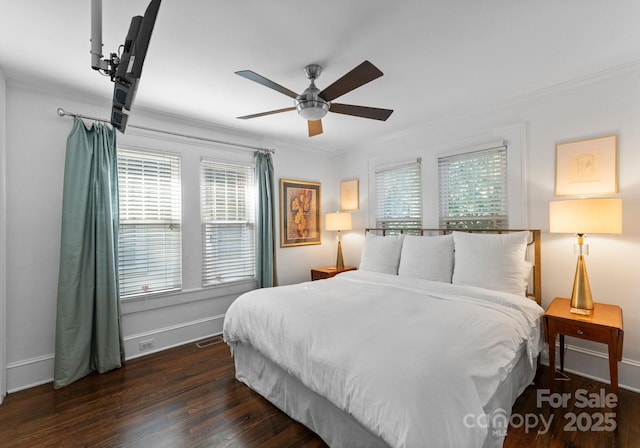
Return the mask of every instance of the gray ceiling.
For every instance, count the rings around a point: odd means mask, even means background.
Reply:
[[[640,1],[636,0],[421,0],[392,2],[385,0],[320,1],[294,0],[163,0],[155,27],[136,100],[136,106],[154,109],[281,141],[327,151],[337,151],[444,116],[499,104],[552,86],[640,60]],[[45,81],[58,88],[75,89],[105,98],[105,116],[109,115],[112,84],[90,68],[90,0],[0,0],[0,67],[8,78],[41,83]],[[325,67],[316,85],[321,89],[367,59],[384,72],[384,76],[341,97],[338,102],[394,109],[393,115],[385,122],[330,113],[323,121],[324,134],[309,139],[306,124],[294,111],[250,120],[236,120],[237,116],[293,106],[291,98],[235,75],[236,70],[250,69],[298,93],[309,85],[302,68],[312,62]],[[124,39],[132,16],[143,14],[148,0],[104,0],[103,5],[103,33],[104,53],[114,52]],[[135,125],[135,105],[129,122]]]

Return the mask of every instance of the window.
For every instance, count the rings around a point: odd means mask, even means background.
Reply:
[[[119,207],[119,269],[120,295],[122,299],[143,295],[178,290],[182,287],[181,242],[181,197],[180,158],[176,156],[119,149],[118,155]]]
[[[376,211],[376,227],[381,228],[410,229],[418,229],[422,227],[422,193],[421,170],[421,160],[419,159],[415,162],[387,168],[382,168],[375,170],[375,186],[377,206]]]
[[[439,194],[439,214],[440,226],[444,228],[478,228],[493,229],[508,228],[507,145],[495,147],[438,158]]]
[[[255,278],[255,239],[254,170],[252,166],[229,164],[203,159],[201,163],[201,210],[203,245],[202,286],[208,286],[233,281]]]

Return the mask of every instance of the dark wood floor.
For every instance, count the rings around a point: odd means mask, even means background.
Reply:
[[[55,392],[49,384],[8,395],[0,408],[0,447],[172,447],[299,447],[306,448],[326,446],[315,434],[292,420],[234,378],[234,369],[227,345],[221,343],[202,348],[190,344],[127,362],[125,367],[103,375],[93,375]],[[614,431],[578,430],[588,421],[584,415],[573,432],[564,430],[566,412],[579,413],[585,409],[559,409],[555,411],[550,433],[538,434],[542,426],[526,430],[524,426],[510,428],[504,447],[640,447],[640,394],[622,390],[619,408],[618,430]],[[543,414],[547,420],[551,413],[548,406],[542,409],[537,407],[536,387],[531,386],[517,401],[513,412],[522,415]],[[575,376],[570,382],[558,382],[558,392],[573,392],[580,388],[596,393],[605,385]],[[598,409],[591,409],[588,417],[596,421]],[[543,367],[539,378],[547,378]],[[541,387],[547,387],[540,379]]]

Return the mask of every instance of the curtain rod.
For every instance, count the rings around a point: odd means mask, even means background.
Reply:
[[[169,131],[134,125],[128,125],[128,127],[133,128],[165,134],[208,142],[238,147],[240,148],[256,150],[271,153],[275,153],[275,149],[262,148],[248,145],[201,137],[185,134]],[[57,113],[59,117],[69,116],[106,123],[110,123],[110,121],[105,119],[74,113],[68,112],[61,108],[57,108]]]

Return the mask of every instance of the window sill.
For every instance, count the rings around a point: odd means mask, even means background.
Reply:
[[[155,294],[147,296],[142,296],[121,301],[121,314],[124,315],[183,304],[205,300],[209,300],[232,295],[238,295],[257,288],[256,280],[246,280],[232,283],[193,289],[177,291],[164,294]]]

